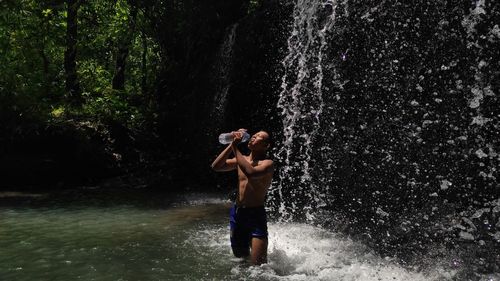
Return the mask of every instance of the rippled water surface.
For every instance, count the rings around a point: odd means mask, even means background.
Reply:
[[[198,200],[163,208],[153,208],[137,207],[132,205],[102,206],[53,207],[23,208],[10,207],[0,209],[0,280],[169,280],[190,279],[194,280],[204,278],[222,279],[232,266],[227,258],[213,259],[214,252],[207,243],[192,243],[197,234],[214,227],[221,228],[225,226],[226,205],[221,199],[215,204],[209,200],[205,201]]]
[[[0,280],[440,280],[453,278],[455,273],[451,270],[436,269],[433,273],[424,273],[407,270],[389,260],[378,257],[365,247],[339,235],[314,226],[290,223],[282,224],[270,222],[269,263],[258,267],[249,266],[246,262],[232,257],[228,240],[227,214],[230,204],[226,199],[200,194],[192,194],[161,204],[131,204],[103,204],[101,197],[97,203],[86,197],[70,204],[52,203],[46,200],[44,204],[9,204],[0,208]],[[31,198],[32,202],[41,199]]]

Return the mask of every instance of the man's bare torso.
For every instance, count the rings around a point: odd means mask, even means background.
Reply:
[[[272,181],[273,172],[269,172],[259,177],[248,178],[238,166],[238,171],[239,191],[237,200],[235,204],[247,207],[253,207],[264,206],[266,194]],[[255,167],[262,164],[266,161],[272,161],[270,160],[262,160],[258,161],[254,161],[251,165]],[[250,163],[250,158],[246,155],[245,158]]]

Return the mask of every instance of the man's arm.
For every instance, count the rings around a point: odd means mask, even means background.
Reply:
[[[272,160],[265,160],[261,162],[258,166],[253,166],[246,160],[237,147],[237,144],[233,142],[231,145],[233,152],[235,156],[236,162],[243,172],[247,177],[259,177],[264,175],[273,171],[274,165]]]
[[[228,159],[232,151],[231,145],[228,145],[220,154],[214,161],[211,166],[213,170],[218,172],[229,171],[236,169],[237,165],[236,158]]]

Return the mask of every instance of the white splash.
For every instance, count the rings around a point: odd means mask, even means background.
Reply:
[[[269,223],[269,244],[268,263],[260,266],[241,266],[241,260],[233,259],[233,265],[231,271],[231,280],[332,280],[340,281],[347,280],[371,281],[388,280],[451,280],[457,272],[448,269],[438,268],[426,273],[409,270],[395,263],[392,259],[379,257],[362,244],[323,229],[306,224],[284,223]],[[197,241],[209,246],[219,253],[223,248],[229,256],[229,235],[226,227],[199,231],[194,239],[190,237],[190,241]]]

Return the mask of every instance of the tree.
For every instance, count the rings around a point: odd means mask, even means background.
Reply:
[[[130,5],[130,10],[128,22],[128,28],[124,31],[122,36],[118,39],[115,72],[112,83],[112,88],[116,90],[124,90],[125,86],[125,72],[127,59],[132,42],[135,36],[136,23],[138,10],[136,5]]]
[[[66,92],[70,103],[77,106],[81,105],[83,101],[81,96],[76,64],[77,47],[78,25],[78,10],[83,0],[67,0],[67,21],[66,44],[66,50],[64,56],[64,64],[66,76]]]

